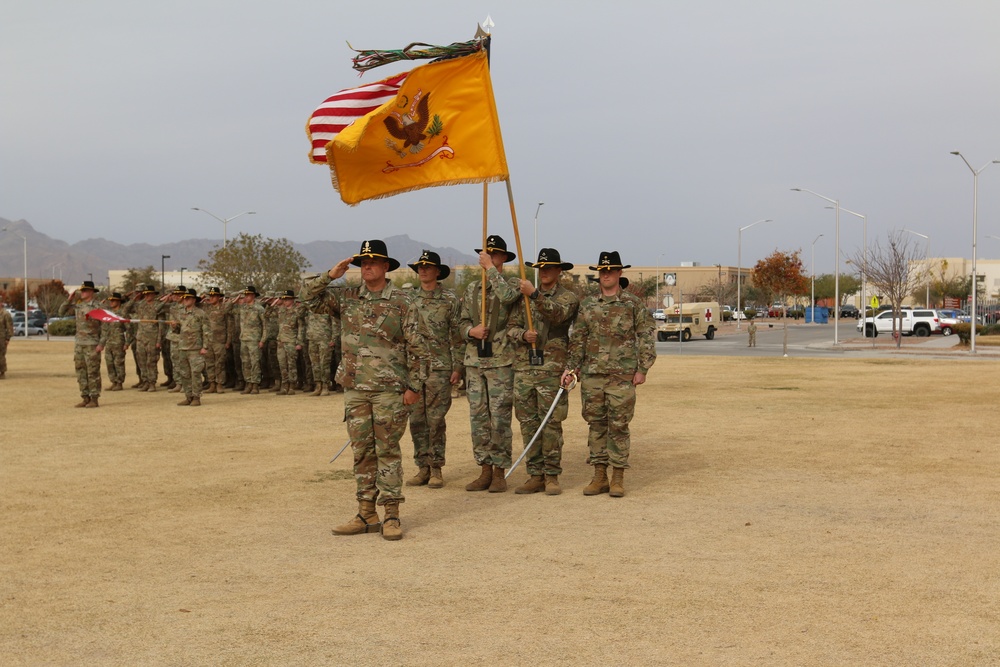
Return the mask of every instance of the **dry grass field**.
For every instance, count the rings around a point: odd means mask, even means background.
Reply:
[[[329,530],[356,510],[348,456],[326,463],[345,441],[341,397],[209,395],[201,408],[178,408],[176,393],[105,392],[100,410],[79,409],[69,341],[13,341],[6,380],[0,381],[3,433],[0,461],[0,657],[9,665],[1000,665],[1000,455],[995,417],[1000,367],[993,360],[863,359],[660,358],[639,394],[626,498],[584,497],[586,432],[574,391],[566,433],[562,496],[467,493],[462,487],[479,472],[471,458],[467,404],[458,398],[449,417],[449,459],[444,489],[406,488],[402,542],[386,542],[377,535],[334,537]]]

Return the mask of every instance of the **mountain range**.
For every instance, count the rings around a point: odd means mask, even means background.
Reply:
[[[92,274],[97,284],[106,282],[109,271],[152,266],[160,269],[162,255],[169,255],[165,268],[170,272],[182,266],[194,271],[200,260],[207,258],[209,252],[219,245],[218,239],[192,239],[160,245],[142,244],[125,245],[102,238],[88,239],[72,244],[48,236],[36,230],[26,220],[12,221],[0,218],[0,229],[8,228],[8,232],[0,233],[0,277],[21,278],[24,274],[24,242],[21,237],[27,238],[28,279],[61,279],[67,285],[78,284]],[[392,256],[405,264],[415,260],[425,248],[439,254],[443,263],[452,266],[476,264],[478,260],[475,254],[448,247],[435,247],[403,235],[383,238]],[[304,269],[318,271],[332,267],[337,261],[358,252],[362,239],[337,241],[314,241],[307,243],[289,242],[311,263]]]

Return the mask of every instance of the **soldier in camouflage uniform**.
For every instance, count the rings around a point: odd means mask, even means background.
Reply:
[[[637,386],[645,382],[647,372],[656,360],[654,337],[655,324],[649,312],[638,298],[622,290],[619,281],[623,267],[618,251],[601,252],[598,265],[589,268],[599,273],[599,292],[582,300],[570,340],[568,358],[562,382],[567,382],[570,372],[580,373],[582,413],[589,426],[589,463],[595,467],[593,479],[584,490],[585,496],[610,492],[613,497],[624,496],[623,474],[628,465],[630,446],[629,424],[634,413]],[[610,484],[607,475],[608,464],[613,470]]]
[[[4,379],[7,368],[6,354],[9,341],[13,336],[13,320],[10,312],[5,309],[0,308],[0,379]]]
[[[161,347],[161,322],[165,304],[157,300],[157,294],[151,285],[145,285],[139,290],[137,295],[125,305],[122,312],[123,316],[143,320],[135,325],[135,337],[141,384],[138,388],[141,391],[156,392],[158,359]]]
[[[209,288],[207,297],[201,307],[209,322],[210,334],[206,347],[208,351],[205,357],[205,362],[209,383],[206,393],[224,393],[226,381],[226,355],[231,346],[233,333],[232,329],[231,304],[224,302],[221,290],[214,286]]]
[[[109,379],[112,383],[108,391],[122,391],[125,378],[125,359],[126,351],[131,344],[130,324],[122,322],[104,322],[101,328],[100,343],[104,348],[105,362]],[[119,292],[113,292],[103,307],[116,315],[121,315],[123,298]]]
[[[261,351],[261,379],[260,388],[269,389],[273,392],[278,392],[281,387],[280,378],[280,370],[277,355],[278,343],[277,345],[278,330],[276,298],[272,297],[263,298],[265,334],[264,346]]]
[[[249,285],[244,291],[239,310],[240,330],[240,354],[242,359],[245,384],[242,394],[259,394],[261,379],[261,351],[265,344],[265,332],[264,309],[260,304],[256,303],[256,299],[259,294],[253,285]]]
[[[180,366],[182,356],[180,348],[175,344],[179,338],[174,324],[170,324],[165,330],[163,342],[163,354],[164,372],[167,376],[166,381],[160,386],[166,386],[170,393],[179,393],[184,389],[178,381],[177,370]],[[167,321],[177,322],[181,313],[184,309],[183,302],[188,293],[188,289],[183,285],[177,285],[168,298],[166,313]]]
[[[305,331],[309,362],[308,366],[310,378],[313,383],[312,396],[329,395],[329,386],[331,378],[331,356],[336,342],[332,322],[332,317],[327,313],[322,313],[307,311],[305,318]]]
[[[482,286],[477,280],[467,287],[462,303],[460,325],[461,335],[466,344],[464,359],[474,458],[481,467],[480,477],[465,486],[467,491],[487,490],[492,493],[504,492],[507,488],[504,472],[511,465],[513,381],[513,352],[507,336],[508,317],[520,298],[518,281],[504,279],[502,272],[503,264],[516,258],[515,254],[506,250],[506,242],[496,234],[487,238],[486,248],[476,250],[480,257],[479,263],[487,274],[486,305],[486,322],[482,321]]]
[[[243,373],[243,361],[242,344],[240,338],[241,333],[240,326],[240,314],[242,299],[241,295],[231,307],[230,316],[230,325],[232,329],[232,345],[229,357],[228,362],[232,364],[235,390],[241,392],[245,387],[245,379]]]
[[[539,289],[527,280],[520,280],[520,291],[531,307],[532,328],[528,329],[523,306],[513,310],[507,332],[514,346],[514,411],[519,422],[523,445],[527,447],[559,392],[562,372],[565,368],[570,328],[577,314],[579,301],[573,293],[559,284],[562,271],[572,269],[574,264],[561,261],[558,249],[542,248],[535,263],[525,264],[539,271]],[[562,424],[568,413],[568,392],[563,392],[542,432],[535,440],[525,462],[530,479],[514,490],[520,495],[544,491],[548,496],[562,493],[558,478],[562,471],[561,460],[563,441]],[[542,356],[533,363],[532,345]]]
[[[74,406],[80,408],[99,408],[99,398],[101,391],[101,353],[104,349],[100,342],[102,321],[87,318],[87,314],[98,306],[94,301],[95,287],[93,281],[85,281],[72,298],[60,308],[60,316],[64,315],[72,310],[76,321],[76,330],[74,350],[74,363],[82,401]]]
[[[185,397],[178,405],[183,406],[201,406],[200,398],[202,390],[202,376],[205,366],[205,356],[209,353],[207,348],[211,333],[208,317],[198,306],[199,299],[195,289],[191,288],[181,300],[181,309],[176,312],[176,324],[170,325],[176,336],[173,343],[177,356],[177,364],[176,368],[179,382]]]
[[[445,461],[446,435],[446,417],[452,402],[452,386],[460,382],[464,349],[459,331],[460,303],[453,291],[443,288],[439,283],[450,275],[450,267],[442,264],[437,253],[425,249],[419,259],[409,267],[418,273],[420,285],[412,294],[410,308],[415,312],[420,334],[424,340],[424,348],[431,356],[420,361],[425,379],[423,396],[410,411],[410,431],[414,446],[414,462],[418,468],[417,474],[406,482],[409,486],[427,485],[431,488],[440,488],[444,485],[442,471]]]
[[[311,310],[330,313],[341,320],[343,359],[337,371],[337,379],[345,388],[344,402],[345,418],[353,451],[359,510],[354,519],[333,529],[334,534],[356,534],[376,531],[380,525],[375,502],[384,506],[385,516],[380,529],[384,538],[394,540],[402,538],[398,504],[403,503],[401,453],[399,443],[406,426],[408,406],[418,401],[424,386],[418,363],[421,341],[408,303],[409,297],[386,279],[386,273],[399,267],[399,262],[389,257],[384,241],[372,240],[363,242],[360,253],[340,262],[324,275],[308,280],[302,298]],[[331,287],[329,282],[341,278],[351,264],[361,267],[363,285],[357,288]]]
[[[305,341],[304,335],[303,308],[297,301],[293,290],[284,290],[279,302],[275,307],[274,315],[277,327],[277,358],[280,375],[280,386],[277,395],[294,395],[295,391],[294,387],[298,382],[297,356]]]

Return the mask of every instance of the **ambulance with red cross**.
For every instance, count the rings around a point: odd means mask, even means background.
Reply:
[[[657,330],[657,340],[662,341],[680,337],[680,341],[689,341],[694,335],[703,335],[708,340],[713,340],[716,332],[722,321],[722,310],[717,302],[689,302],[664,308],[666,319],[658,323]]]

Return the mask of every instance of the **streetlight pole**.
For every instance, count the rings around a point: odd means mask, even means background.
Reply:
[[[737,286],[738,291],[737,300],[737,331],[740,327],[740,318],[738,313],[742,312],[741,307],[741,237],[743,231],[758,224],[773,221],[770,219],[762,219],[740,228],[738,232],[738,263]]]
[[[832,199],[807,189],[801,188],[792,188],[793,191],[804,192],[811,194],[825,200],[834,205],[836,214],[835,239],[835,297],[834,320],[834,345],[839,345],[839,315],[840,303],[839,280],[840,258],[840,207],[839,200]]]
[[[991,164],[1000,163],[1000,160],[993,160],[977,170],[973,168],[966,158],[958,151],[952,151],[950,154],[960,156],[973,174],[974,178],[973,199],[973,231],[972,254],[972,280],[971,327],[970,350],[972,354],[976,354],[977,298],[978,286],[977,265],[977,229],[978,175]]]
[[[924,268],[927,274],[926,283],[925,308],[930,308],[929,301],[929,287],[930,283],[929,268],[929,236],[909,229],[903,229],[903,231],[916,235],[925,239],[925,247]]]
[[[867,286],[867,261],[868,257],[867,238],[867,216],[850,210],[845,208],[841,207],[841,211],[862,219],[863,223],[863,257],[862,276],[861,305],[860,310],[862,314],[866,311],[865,299]],[[867,338],[867,329],[863,329],[863,336]]]
[[[171,255],[161,255],[161,291],[165,289],[165,259],[171,258]]]
[[[534,258],[537,262],[538,252],[538,240],[537,227],[539,211],[544,202],[538,202],[534,219]],[[539,272],[536,267],[534,270],[534,284],[536,288],[538,287],[539,277]]]
[[[23,329],[26,340],[28,336],[28,279],[27,256],[27,237],[7,227],[1,231],[7,231],[21,238],[23,242],[24,277],[24,304],[23,308],[24,318],[24,324]]]
[[[815,300],[815,245],[819,238],[823,237],[823,234],[819,234],[812,243],[812,266],[811,271],[812,275],[811,284],[811,302],[810,306],[811,320],[813,324],[816,324],[815,319],[815,311],[816,307]]]
[[[184,272],[186,269],[186,267],[180,267],[180,284],[183,285],[184,283],[183,276]]]
[[[200,211],[205,213],[223,223],[224,227],[224,249],[227,245],[227,226],[229,222],[243,215],[251,215],[257,213],[254,211],[245,211],[227,218],[223,218],[212,213],[204,209],[196,207],[192,207],[191,210]]]

